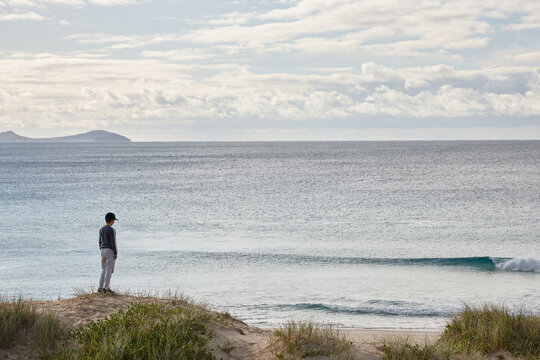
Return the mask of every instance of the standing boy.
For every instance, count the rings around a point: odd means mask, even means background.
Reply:
[[[114,213],[109,212],[105,216],[106,225],[101,228],[99,232],[99,243],[101,254],[101,264],[102,270],[99,282],[98,292],[114,294],[110,287],[110,282],[111,276],[114,271],[114,267],[117,257],[116,234],[116,230],[112,226],[117,220]]]

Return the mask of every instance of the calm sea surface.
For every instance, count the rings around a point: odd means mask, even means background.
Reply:
[[[0,294],[20,294],[45,299],[71,296],[76,288],[96,287],[100,271],[98,232],[106,212],[113,211],[117,217],[119,255],[111,287],[135,290],[179,290],[218,309],[226,309],[251,324],[271,327],[291,319],[311,319],[347,327],[438,329],[463,303],[494,302],[540,314],[540,141],[488,142],[304,142],[70,144],[0,144]]]

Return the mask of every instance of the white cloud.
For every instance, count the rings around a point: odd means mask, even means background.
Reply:
[[[71,7],[78,8],[85,7],[87,3],[85,0],[38,0],[40,1],[36,1],[36,6],[54,5],[57,6]]]
[[[141,52],[141,56],[147,58],[154,58],[167,60],[174,61],[184,61],[197,60],[211,58],[216,57],[216,55],[211,53],[207,49],[187,48],[179,49],[163,51],[156,51],[144,50]]]
[[[144,46],[166,43],[172,43],[182,41],[184,37],[183,35],[173,34],[160,34],[138,35],[114,35],[102,33],[88,34],[76,33],[64,37],[64,39],[73,40],[77,43],[82,44],[108,44],[109,49],[124,49],[146,47]]]
[[[534,52],[529,52],[518,54],[514,56],[515,61],[522,63],[527,63],[536,64],[536,65],[540,64],[540,51],[532,51]]]
[[[337,32],[350,32],[343,35],[326,37],[326,40],[351,45],[359,45],[363,42],[393,35],[405,39],[417,39],[422,48],[442,48],[457,49],[483,47],[487,42],[486,38],[477,36],[492,32],[492,27],[482,19],[485,8],[467,6],[463,3],[456,7],[451,4],[435,4],[417,1],[407,2],[388,0],[375,3],[366,1],[332,1],[304,0],[291,7],[258,14],[246,13],[242,20],[229,24],[225,21],[223,26],[194,30],[187,37],[195,42],[211,43],[234,42],[257,48],[295,40],[297,45],[305,46],[307,40],[302,41],[300,37]],[[261,24],[243,25],[253,20],[267,20]],[[239,18],[242,14],[236,14],[235,19]],[[287,48],[293,46],[288,43]]]
[[[7,21],[24,20],[28,20],[41,21],[46,19],[46,18],[34,12],[27,12],[23,13],[16,13],[4,14],[0,13],[0,21]]]
[[[377,2],[341,0],[324,1],[316,0],[304,0],[288,3],[289,7],[262,12],[253,11],[228,13],[202,21],[192,30],[176,34],[119,35],[115,34],[75,34],[67,39],[74,39],[79,43],[111,43],[110,48],[123,49],[172,42],[197,44],[197,46],[235,46],[235,52],[244,51],[259,53],[270,52],[279,53],[295,51],[311,54],[319,53],[326,54],[338,52],[348,56],[352,55],[378,57],[394,56],[433,59],[462,60],[457,51],[468,49],[480,49],[487,46],[495,29],[487,20],[493,18],[504,18],[516,14],[522,14],[523,21],[530,21],[540,15],[540,8],[536,6],[518,6],[508,1],[473,3],[463,0],[442,3],[438,2],[383,0]],[[132,0],[112,0],[111,4],[118,2],[128,2]]]
[[[505,27],[505,29],[509,30],[518,31],[527,30],[531,30],[540,29],[540,23],[538,22],[535,22],[531,23],[526,23],[512,24]]]
[[[107,7],[114,6],[122,6],[139,4],[145,0],[0,0],[0,9],[4,9],[5,14],[2,16],[11,16],[24,13],[26,8],[35,8],[44,9],[53,6],[57,6],[77,8],[83,8],[90,4]],[[25,20],[28,18],[13,18],[13,20]]]
[[[141,3],[141,1],[135,0],[89,0],[89,3],[96,5],[103,6],[121,6],[132,5]]]
[[[199,120],[214,122],[233,119],[249,125],[251,119],[267,120],[286,119],[289,123],[319,121],[330,123],[340,119],[363,126],[363,118],[388,117],[415,119],[444,119],[470,117],[512,117],[523,118],[540,116],[540,71],[525,67],[505,68],[488,68],[475,71],[459,71],[447,66],[394,69],[371,62],[363,63],[358,69],[317,74],[270,73],[260,74],[251,72],[249,67],[232,64],[214,66],[169,62],[173,57],[199,56],[198,52],[190,48],[185,54],[181,51],[163,54],[148,52],[146,58],[127,60],[86,56],[80,53],[70,55],[12,53],[0,60],[0,76],[3,80],[0,107],[0,123],[11,124],[14,120],[44,126],[54,126],[58,124],[78,126],[89,121],[113,120],[119,123],[148,120],[189,124]],[[527,91],[498,93],[491,91],[482,91],[468,84],[485,87],[490,83],[518,81]],[[22,92],[21,83],[27,84]]]
[[[9,98],[10,96],[8,92],[0,88],[0,103],[2,103],[6,102]]]

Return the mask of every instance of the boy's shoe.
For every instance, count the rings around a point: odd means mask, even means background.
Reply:
[[[102,287],[98,288],[97,292],[100,293],[105,293],[106,291],[106,289],[104,288],[100,288]]]
[[[107,289],[104,289],[104,293],[111,294],[111,295],[115,295],[116,293],[109,288],[105,288]]]

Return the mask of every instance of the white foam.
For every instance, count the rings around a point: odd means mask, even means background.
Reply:
[[[530,258],[515,258],[517,259],[512,259],[496,263],[496,267],[502,270],[511,271],[534,272],[540,272],[540,259]]]

